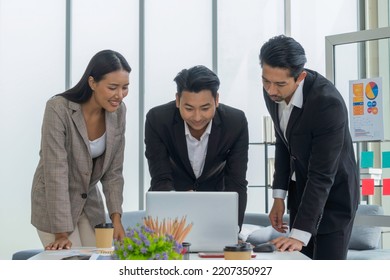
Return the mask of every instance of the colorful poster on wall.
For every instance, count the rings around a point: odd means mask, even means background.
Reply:
[[[353,141],[357,142],[360,141],[380,141],[384,140],[383,104],[382,77],[356,80],[349,82],[350,86],[350,129]]]

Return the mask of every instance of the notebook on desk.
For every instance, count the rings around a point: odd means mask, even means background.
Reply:
[[[186,217],[187,223],[193,223],[192,229],[184,240],[191,243],[190,252],[222,252],[225,246],[237,243],[239,230],[238,223],[238,194],[234,192],[146,192],[146,216],[150,216],[154,218],[158,217],[159,221],[167,218],[172,219]]]

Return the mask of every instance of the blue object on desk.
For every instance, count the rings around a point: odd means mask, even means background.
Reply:
[[[114,260],[113,256],[111,255],[99,255],[96,260]]]
[[[24,250],[16,252],[12,255],[12,260],[26,260],[42,252],[44,250],[42,249],[34,249],[32,250]]]

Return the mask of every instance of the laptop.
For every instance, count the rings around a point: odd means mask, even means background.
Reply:
[[[157,217],[159,221],[168,218],[172,220],[176,218],[180,219],[185,215],[187,224],[193,223],[192,229],[184,241],[191,243],[190,252],[223,252],[225,245],[237,244],[239,231],[238,220],[238,193],[234,192],[161,192],[152,191],[146,193],[146,216]]]

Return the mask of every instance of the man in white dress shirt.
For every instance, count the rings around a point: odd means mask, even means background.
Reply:
[[[301,45],[292,38],[281,35],[271,39],[263,45],[260,51],[260,62],[262,69],[263,95],[269,112],[274,122],[276,139],[275,150],[275,171],[272,185],[274,202],[269,216],[272,226],[281,233],[285,231],[283,220],[285,209],[285,199],[287,195],[287,207],[289,211],[291,232],[288,237],[280,237],[272,241],[279,250],[300,251],[312,259],[346,259],[353,222],[357,208],[359,197],[358,170],[348,124],[348,112],[342,96],[331,82],[316,72],[305,68],[306,58],[304,50]]]
[[[216,74],[204,66],[195,66],[189,69],[183,69],[174,79],[177,85],[176,100],[151,109],[146,116],[145,131],[146,156],[148,160],[151,182],[150,191],[233,191],[239,193],[239,227],[242,225],[247,199],[247,183],[246,176],[248,156],[248,125],[244,112],[220,103],[218,91],[220,82]]]

